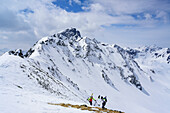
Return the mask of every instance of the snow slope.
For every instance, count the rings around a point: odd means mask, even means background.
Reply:
[[[58,106],[53,106],[46,104],[50,102],[53,103],[66,103],[79,104],[83,104],[85,103],[77,102],[73,101],[69,99],[64,99],[63,100],[64,96],[58,96],[57,93],[51,93],[44,89],[34,81],[27,76],[20,66],[22,64],[28,65],[24,58],[23,59],[17,56],[10,55],[10,57],[6,52],[0,59],[0,86],[0,113],[64,113],[62,112],[69,113],[87,113],[90,111],[82,111],[77,109],[69,108],[65,108]]]
[[[84,112],[72,108],[68,108],[68,111],[60,106],[56,107],[47,105],[48,102],[58,103],[62,102],[80,104],[88,104],[87,99],[92,92],[96,99],[98,95],[107,96],[108,100],[106,107],[108,108],[115,109],[129,113],[162,113],[160,112],[169,113],[170,97],[170,75],[169,77],[170,69],[170,48],[144,47],[134,49],[128,48],[123,48],[115,44],[111,45],[99,42],[95,39],[91,39],[86,37],[82,37],[79,31],[74,28],[71,28],[48,37],[45,37],[40,40],[25,54],[23,54],[22,50],[11,51],[6,53],[0,57],[0,89],[2,89],[0,93],[1,103],[2,107],[0,109],[3,113],[8,113],[15,108],[18,108],[16,112],[42,112],[48,112],[46,113],[57,112]]]

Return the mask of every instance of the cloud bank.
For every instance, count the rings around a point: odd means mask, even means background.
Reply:
[[[80,0],[18,0],[2,0],[0,8],[0,48],[8,48],[12,49],[21,48],[27,49],[31,47],[36,41],[45,36],[48,36],[65,29],[71,27],[75,27],[83,33],[82,36],[86,36],[90,37],[95,38],[103,42],[110,43],[117,43],[124,46],[136,46],[158,44],[156,45],[161,46],[168,47],[170,44],[170,34],[168,30],[170,29],[170,4],[169,0],[141,0],[143,1],[135,0],[86,0],[88,1]]]

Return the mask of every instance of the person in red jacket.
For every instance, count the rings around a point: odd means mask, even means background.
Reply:
[[[92,104],[93,99],[95,101],[96,101],[93,97],[93,93],[88,99],[88,100],[90,104],[91,106]]]

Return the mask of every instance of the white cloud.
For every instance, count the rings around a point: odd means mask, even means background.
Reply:
[[[0,12],[0,18],[1,16],[0,21],[0,30],[15,31],[22,30],[26,30],[30,29],[29,25],[19,16],[13,11],[11,10],[5,9],[1,9]]]
[[[91,4],[89,8],[91,12],[94,12],[97,13],[95,12],[100,13],[102,12],[102,14],[105,10],[105,6],[104,8],[101,4],[97,3],[95,4]]]
[[[93,4],[89,5],[91,6],[91,9],[93,9],[92,5],[98,4],[98,6],[100,6],[102,10],[100,11],[105,12],[105,14],[111,15],[114,17],[126,17],[130,16],[137,20],[136,21],[138,24],[136,25],[141,25],[141,27],[146,27],[150,26],[154,27],[161,24],[170,24],[170,8],[170,4],[169,0],[90,0]],[[124,24],[129,24],[128,21],[124,21]],[[100,10],[98,12],[101,10],[97,7],[93,7]],[[133,25],[135,21],[130,21],[132,22]],[[136,16],[138,18],[135,18],[132,16]],[[116,23],[119,24],[119,23],[120,22]],[[83,8],[86,9],[88,8]],[[156,18],[155,16],[156,14]]]
[[[81,1],[79,0],[73,0],[74,2],[80,5],[81,5]]]
[[[148,20],[152,19],[152,15],[147,13],[143,16],[145,16],[146,20]]]
[[[162,11],[157,11],[156,16],[156,18],[161,19],[165,22],[163,23],[168,23],[170,18],[170,16],[166,13],[168,12]]]
[[[108,13],[117,14],[130,14],[143,12],[148,11],[157,11],[159,10],[170,11],[170,6],[169,8],[170,2],[167,0],[91,0],[91,2],[95,3],[99,3],[103,5],[106,9],[107,8]]]
[[[106,33],[110,34],[115,33],[117,37],[121,38],[127,36],[132,36],[130,31],[138,29],[143,29],[142,31],[146,30],[144,29],[150,30],[155,27],[162,22],[168,22],[168,15],[167,11],[170,11],[167,7],[167,5],[163,5],[160,4],[160,8],[157,8],[157,4],[161,3],[156,0],[141,0],[143,1],[135,0],[131,0],[127,2],[127,0],[113,0],[115,1],[107,0],[96,0],[92,1],[92,4],[86,5],[89,7],[84,7],[85,12],[77,12],[79,13],[68,12],[58,7],[51,3],[52,0],[3,0],[0,9],[0,16],[3,18],[0,18],[0,32],[4,32],[0,36],[0,40],[2,43],[2,39],[10,41],[18,42],[23,43],[25,39],[25,41],[29,41],[30,44],[35,43],[34,41],[45,36],[53,35],[52,34],[65,29],[69,27],[75,27],[79,29],[83,34],[82,36],[88,36],[100,38],[98,34],[102,34],[97,31],[103,32],[103,38],[115,36],[113,35],[105,35]],[[145,18],[143,19],[136,19],[130,14],[135,14],[137,13],[143,13],[143,16],[138,14],[138,18]],[[32,13],[21,13],[24,9],[28,9],[34,12]],[[82,4],[80,0],[70,0],[70,2],[74,2],[78,4]],[[119,28],[117,32],[117,25],[125,25],[125,27]],[[10,26],[8,26],[3,23],[10,23]],[[165,10],[161,10],[163,6],[165,7]],[[153,11],[156,16],[154,20]],[[122,36],[122,32],[127,35]],[[139,34],[135,33],[133,34],[136,36]],[[3,37],[9,37],[7,38],[1,38]],[[148,34],[145,31],[144,33]],[[152,10],[153,12],[149,11]],[[156,5],[156,7],[153,6]],[[152,33],[154,32],[149,32]],[[112,39],[107,39],[110,40]]]
[[[69,5],[72,5],[73,1],[74,2],[79,5],[81,5],[82,4],[80,0],[69,0]]]

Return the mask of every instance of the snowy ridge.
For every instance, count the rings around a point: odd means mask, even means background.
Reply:
[[[10,76],[11,72],[4,72],[4,68],[8,71],[11,67],[13,61],[17,62],[15,67],[18,71],[17,73],[13,72],[16,76],[20,75],[29,80],[29,84],[25,84],[28,88],[31,84],[38,89],[46,91],[50,94],[55,95],[59,99],[63,99],[78,102],[87,103],[88,96],[94,93],[96,97],[99,95],[108,96],[108,102],[106,107],[118,109],[126,112],[127,113],[139,113],[143,112],[150,113],[159,113],[161,112],[168,113],[170,102],[170,86],[169,82],[170,78],[169,73],[170,68],[169,64],[170,60],[170,48],[145,47],[133,49],[129,48],[123,48],[117,45],[110,45],[99,42],[95,39],[91,39],[86,37],[82,37],[79,31],[74,28],[71,28],[48,37],[45,37],[40,40],[25,54],[21,50],[11,51],[6,53],[0,57],[0,69],[2,73],[0,75],[0,84],[6,83],[6,78],[11,78],[11,84],[16,84]],[[22,83],[18,83],[17,87],[24,87]],[[159,99],[162,100],[160,103]],[[7,62],[4,61],[5,58]]]

